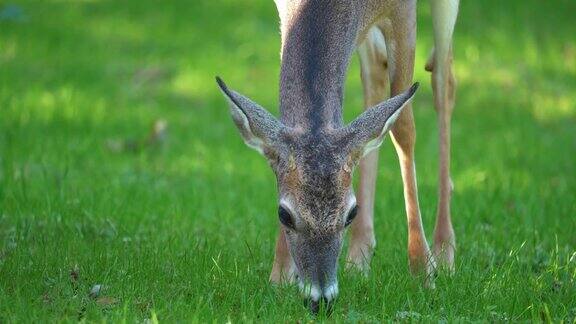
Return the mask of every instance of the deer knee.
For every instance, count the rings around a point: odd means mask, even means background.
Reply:
[[[429,57],[425,67],[426,71],[431,72],[431,78],[434,95],[435,107],[438,113],[444,113],[451,114],[454,104],[455,96],[456,80],[453,71],[453,60],[452,51],[450,50],[447,57],[437,57],[434,49]]]

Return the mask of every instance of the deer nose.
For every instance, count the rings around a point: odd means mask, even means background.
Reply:
[[[333,302],[336,298],[338,294],[338,286],[337,282],[335,282],[326,286],[322,289],[317,285],[307,285],[303,287],[303,292],[305,296],[305,303],[312,313],[317,314],[321,307],[323,302],[326,312],[331,314]]]

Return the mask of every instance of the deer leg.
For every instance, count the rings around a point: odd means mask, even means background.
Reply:
[[[369,270],[370,262],[376,242],[373,227],[373,215],[378,163],[378,149],[371,152],[360,161],[360,181],[358,189],[357,203],[359,207],[358,215],[351,226],[351,237],[347,260],[347,266],[355,268],[366,274]],[[386,49],[383,35],[378,27],[372,27],[369,31],[366,38],[358,47],[361,69],[365,109],[370,108],[386,99],[388,82]]]
[[[444,68],[444,73],[440,76],[433,69],[432,74],[432,78],[435,106],[438,114],[439,136],[439,197],[436,222],[435,226],[433,251],[437,261],[440,266],[452,272],[454,268],[455,237],[451,220],[450,209],[451,194],[453,189],[453,184],[450,175],[450,137],[451,117],[454,104],[454,78],[452,71],[451,65],[449,62]],[[442,83],[441,87],[438,83]]]
[[[453,186],[450,174],[450,135],[451,117],[454,105],[455,93],[455,80],[452,68],[452,35],[458,8],[458,0],[435,0],[431,2],[434,26],[435,47],[426,69],[432,72],[431,76],[435,107],[437,114],[439,129],[439,197],[436,223],[434,233],[434,241],[433,250],[435,258],[439,266],[451,272],[454,271],[455,238],[450,213],[450,202]]]
[[[414,151],[416,136],[414,119],[411,103],[402,112],[391,130],[392,138],[399,160],[402,176],[408,228],[408,253],[410,270],[414,274],[426,274],[425,285],[433,286],[433,274],[435,266],[424,232],[419,208]],[[414,63],[416,26],[415,18],[415,1],[407,1],[398,5],[391,16],[391,22],[382,26],[385,34],[390,67],[391,95],[396,95],[408,88],[412,82]]]
[[[269,281],[275,284],[289,283],[294,280],[295,265],[289,252],[285,236],[284,228],[280,228],[279,233],[276,244],[275,252],[275,256],[273,266],[270,276]]]

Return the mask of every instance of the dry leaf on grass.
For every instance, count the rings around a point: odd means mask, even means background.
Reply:
[[[131,152],[136,153],[146,148],[153,147],[161,145],[164,141],[166,137],[166,132],[168,124],[166,120],[162,119],[159,119],[154,121],[148,134],[145,138],[135,139],[108,139],[106,142],[106,147],[111,151],[116,153],[127,152]]]
[[[79,269],[77,265],[72,269],[70,271],[70,279],[73,284],[78,282],[79,278]]]
[[[117,299],[113,297],[103,296],[105,297],[100,297],[96,299],[96,303],[100,306],[106,307],[108,306],[112,306],[118,303],[118,299]]]

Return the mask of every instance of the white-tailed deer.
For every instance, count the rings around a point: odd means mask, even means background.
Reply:
[[[432,253],[425,238],[419,209],[414,157],[415,127],[410,100],[417,89],[417,84],[412,85],[416,35],[416,0],[275,0],[281,19],[281,28],[280,121],[247,97],[231,90],[218,78],[218,84],[229,102],[232,116],[245,142],[265,156],[276,174],[279,194],[279,211],[280,229],[270,281],[277,283],[286,280],[297,280],[305,297],[311,300],[311,307],[316,312],[320,300],[330,301],[338,295],[336,272],[346,226],[351,225],[351,240],[347,259],[349,264],[364,272],[368,270],[375,242],[373,227],[373,211],[377,170],[378,149],[389,129],[400,162],[408,226],[408,252],[410,268],[413,274],[423,273],[429,286],[433,284],[431,276],[437,265],[453,271],[455,242],[450,216],[451,182],[449,172],[450,150],[450,123],[454,100],[454,79],[452,71],[452,35],[458,11],[458,0],[431,0],[434,36],[434,49],[425,69],[431,71],[435,105],[438,115],[440,146],[440,170],[438,211]],[[349,61],[356,48],[360,57],[366,111],[350,124],[344,126],[342,116],[343,88]],[[352,171],[360,163],[359,195],[356,200],[352,186]],[[392,98],[385,100],[389,82]]]

